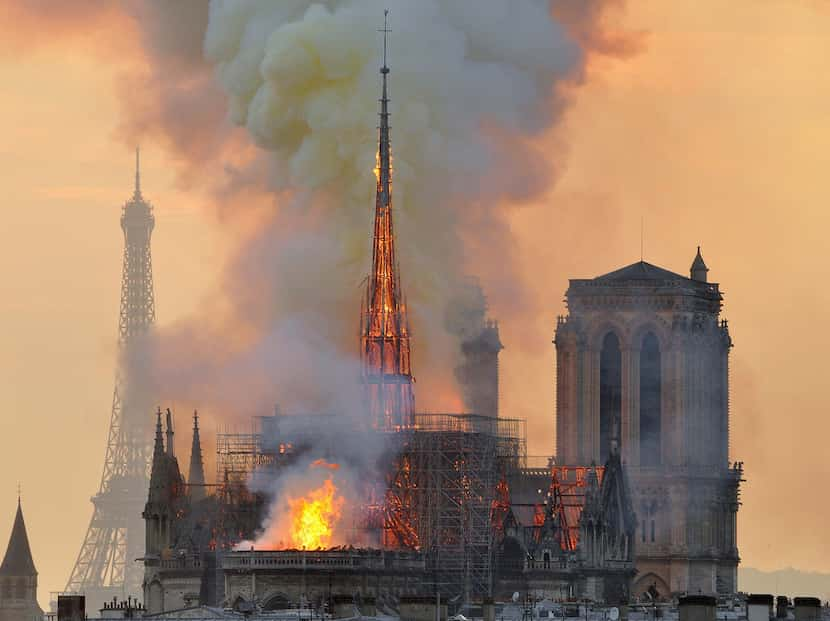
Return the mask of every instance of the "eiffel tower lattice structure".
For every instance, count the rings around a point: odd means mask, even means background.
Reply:
[[[141,596],[143,566],[137,561],[144,553],[144,522],[141,515],[148,489],[151,448],[151,419],[133,399],[125,400],[127,387],[125,381],[123,363],[132,343],[155,323],[155,315],[150,240],[155,221],[152,205],[143,198],[140,187],[139,154],[136,149],[135,191],[131,199],[122,207],[121,224],[125,241],[122,277],[119,322],[119,362],[117,368],[104,466],[98,492],[92,499],[94,511],[79,553],[66,587],[66,591],[86,594],[89,609],[94,610],[114,597]]]

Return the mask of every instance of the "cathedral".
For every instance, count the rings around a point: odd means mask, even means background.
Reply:
[[[40,621],[43,617],[43,612],[37,601],[37,574],[31,552],[20,502],[18,498],[17,510],[8,546],[0,568],[0,621]]]
[[[440,596],[458,607],[495,598],[505,601],[518,592],[539,597],[623,604],[645,592],[665,599],[680,593],[734,593],[738,559],[735,532],[741,469],[729,463],[728,355],[732,345],[726,322],[720,319],[722,296],[698,250],[688,278],[642,261],[594,279],[571,280],[566,296],[569,315],[558,320],[555,339],[557,363],[557,453],[544,468],[527,467],[525,421],[503,417],[498,409],[498,356],[502,347],[497,324],[485,318],[486,307],[478,283],[469,283],[464,293],[472,300],[451,332],[459,336],[462,361],[455,370],[467,412],[438,414],[417,411],[410,355],[412,343],[401,283],[393,224],[387,80],[389,70],[384,59],[377,159],[378,167],[371,270],[360,312],[360,362],[366,409],[366,424],[351,424],[335,411],[260,418],[260,431],[251,435],[225,434],[229,449],[217,448],[217,477],[213,494],[207,494],[197,420],[194,415],[190,473],[186,482],[174,451],[172,414],[168,409],[165,433],[158,410],[149,491],[145,507],[144,600],[150,614],[206,606],[229,606],[241,612],[311,605],[321,611],[343,597],[364,609],[396,614],[410,599]],[[301,463],[350,464],[349,446],[382,447],[376,462],[355,470],[365,488],[353,493],[354,521],[341,545],[275,542],[274,549],[254,549],[272,500],[257,481],[275,481]]]
[[[555,337],[557,373],[556,461],[565,464],[603,463],[613,451],[615,428],[620,428],[619,449],[630,480],[637,525],[636,578],[631,592],[635,596],[649,590],[665,597],[682,592],[735,593],[739,559],[736,541],[736,522],[743,465],[729,462],[729,354],[732,344],[726,320],[720,318],[723,297],[718,285],[708,281],[708,269],[698,249],[687,277],[642,261],[592,279],[571,279],[566,294],[568,314],[558,320]]]

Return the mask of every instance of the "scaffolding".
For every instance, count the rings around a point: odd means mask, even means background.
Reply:
[[[466,602],[492,594],[495,531],[492,516],[493,507],[499,503],[498,488],[506,472],[524,467],[525,451],[525,422],[517,419],[506,419],[467,414],[416,414],[414,429],[395,433],[397,459],[387,495],[387,533],[384,538],[387,544],[416,545],[426,554],[429,571],[433,574],[436,589],[446,598]]]
[[[278,407],[273,416],[262,416],[254,417],[250,431],[241,433],[227,429],[217,433],[216,440],[217,451],[216,468],[216,480],[220,485],[250,485],[253,477],[260,473],[271,471],[285,464],[302,452],[307,447],[320,444],[320,429],[324,429],[334,417],[330,415],[315,415],[293,416],[281,414]]]
[[[421,413],[414,415],[412,427],[395,431],[355,430],[351,433],[375,435],[388,449],[378,466],[378,471],[386,473],[381,489],[367,489],[361,529],[378,532],[376,541],[386,549],[415,549],[424,553],[437,590],[446,598],[466,602],[492,594],[494,549],[498,527],[493,518],[493,511],[504,502],[504,482],[510,475],[526,468],[526,429],[524,420],[499,418],[470,414]],[[314,444],[317,450],[337,452],[337,447],[321,446],[319,435],[325,416],[276,416],[259,418],[250,433],[217,433],[217,481],[224,481],[220,489],[231,490],[249,485],[258,472],[276,469],[303,453],[305,447]]]
[[[258,467],[263,465],[272,457],[263,453],[261,449],[261,433],[253,432],[247,433],[241,433],[221,432],[216,435],[217,456],[216,463],[216,482],[221,485],[247,485],[252,474]]]

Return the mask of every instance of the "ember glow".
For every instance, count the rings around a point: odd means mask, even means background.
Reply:
[[[322,486],[309,492],[306,496],[297,499],[289,498],[288,502],[291,512],[291,525],[290,534],[293,547],[301,549],[311,550],[331,547],[334,528],[341,516],[344,498],[337,494],[337,489],[331,478],[327,478]]]

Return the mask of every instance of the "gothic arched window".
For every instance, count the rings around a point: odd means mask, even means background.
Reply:
[[[655,335],[650,332],[644,337],[640,354],[640,462],[641,466],[658,466],[661,462],[661,356],[659,344]]]
[[[619,339],[612,331],[604,336],[600,359],[600,462],[604,464],[610,453],[610,446],[613,434],[620,431],[615,429],[615,425],[619,423],[621,410],[621,355]]]

